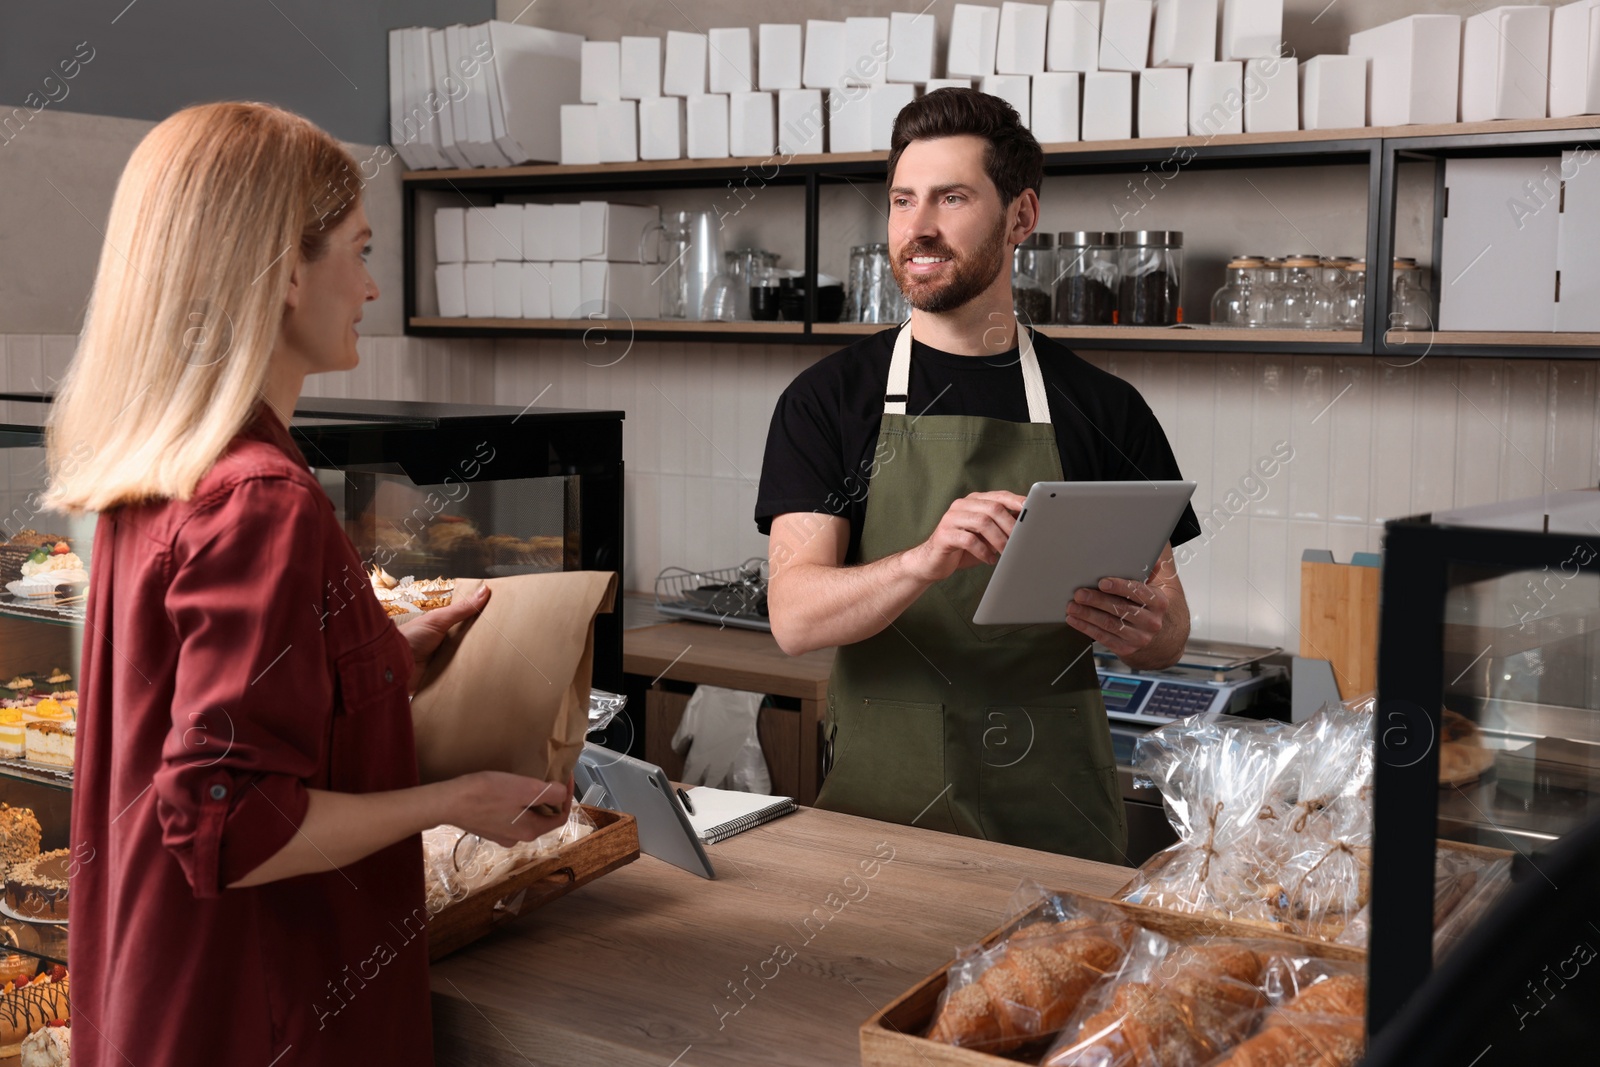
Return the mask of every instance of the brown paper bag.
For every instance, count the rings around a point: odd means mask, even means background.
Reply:
[[[481,770],[501,770],[565,784],[571,777],[587,731],[593,655],[593,620],[597,613],[611,613],[617,579],[616,572],[575,571],[488,579],[492,594],[482,614],[454,627],[422,673],[411,705],[421,781],[426,784]],[[453,598],[468,599],[477,591],[480,579],[456,579]]]

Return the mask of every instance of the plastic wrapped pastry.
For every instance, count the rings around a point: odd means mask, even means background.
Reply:
[[[478,889],[498,881],[521,867],[593,832],[595,824],[579,805],[573,804],[566,824],[531,841],[505,847],[454,826],[441,825],[423,833],[426,901],[429,915],[436,914],[450,904],[463,899]]]

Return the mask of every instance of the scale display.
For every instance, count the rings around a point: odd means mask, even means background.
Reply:
[[[1232,697],[1234,687],[1227,685],[1210,685],[1131,675],[1122,675],[1100,671],[1102,699],[1109,717],[1139,721],[1169,721],[1191,715],[1226,709]]]

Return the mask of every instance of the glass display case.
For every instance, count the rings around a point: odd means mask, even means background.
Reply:
[[[1431,971],[1435,848],[1438,840],[1507,851],[1519,873],[1538,878],[1540,852],[1600,815],[1600,492],[1584,490],[1392,521],[1386,525],[1379,652],[1370,964],[1371,984],[1370,1025],[1374,1033],[1396,1013]]]
[[[621,411],[589,411],[306,398],[297,407],[290,432],[328,495],[364,562],[395,577],[490,577],[579,569],[620,571],[624,552]],[[0,860],[6,879],[0,891],[0,986],[67,962],[66,901],[50,899],[82,858],[68,855],[72,741],[61,746],[61,731],[29,728],[38,723],[75,727],[86,583],[93,580],[93,516],[71,518],[40,507],[45,482],[44,433],[50,398],[42,394],[0,393],[0,449],[5,466],[0,492],[0,805]],[[620,603],[595,620],[594,685],[614,691],[622,687]],[[29,578],[40,571],[87,578],[60,584]]]

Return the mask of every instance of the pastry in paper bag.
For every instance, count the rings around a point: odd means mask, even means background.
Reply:
[[[412,708],[421,782],[434,782],[482,770],[500,770],[556,782],[569,781],[585,740],[592,673],[594,616],[614,610],[616,572],[575,571],[488,579],[492,594],[483,613],[454,627],[429,662],[418,683]],[[454,596],[464,600],[475,594],[479,579],[457,579]]]

